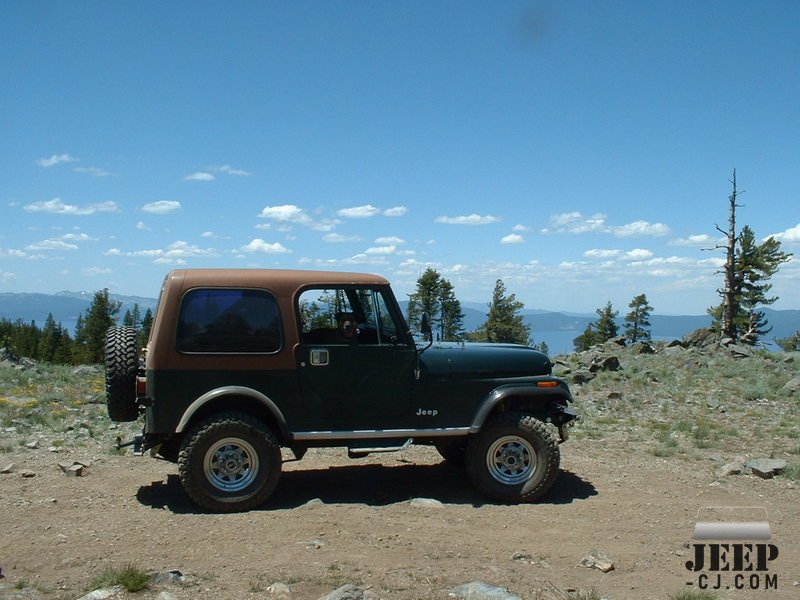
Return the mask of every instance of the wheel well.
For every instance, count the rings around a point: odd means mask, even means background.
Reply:
[[[486,417],[486,421],[499,415],[511,412],[520,412],[530,414],[539,420],[544,421],[548,421],[548,406],[554,402],[552,397],[548,398],[516,395],[518,396],[509,396],[498,401]]]
[[[192,416],[184,428],[184,432],[187,432],[199,422],[218,413],[238,412],[250,415],[266,424],[271,430],[283,446],[286,442],[286,433],[278,418],[267,406],[255,399],[240,395],[232,394],[217,397],[203,404]]]

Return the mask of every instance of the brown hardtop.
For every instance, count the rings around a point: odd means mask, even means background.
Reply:
[[[167,275],[166,282],[167,286],[176,284],[183,290],[199,287],[214,286],[225,287],[229,286],[267,288],[278,296],[291,296],[301,287],[338,284],[353,285],[389,285],[389,281],[380,276],[363,273],[305,270],[279,269],[199,268],[173,270]]]

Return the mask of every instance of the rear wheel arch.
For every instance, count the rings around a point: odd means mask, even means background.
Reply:
[[[256,390],[240,386],[228,386],[210,391],[196,399],[185,411],[175,431],[179,434],[184,434],[192,428],[195,424],[216,414],[221,413],[235,412],[252,416],[265,424],[278,438],[281,443],[286,442],[291,436],[284,416],[275,403],[267,396]]]

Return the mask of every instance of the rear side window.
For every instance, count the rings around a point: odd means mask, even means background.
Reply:
[[[176,346],[178,351],[190,353],[276,353],[281,347],[281,336],[280,317],[276,300],[270,293],[264,290],[240,289],[195,289],[188,292],[182,300],[177,333]]]

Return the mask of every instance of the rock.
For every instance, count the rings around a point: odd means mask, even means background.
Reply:
[[[686,346],[690,346],[704,348],[714,345],[718,340],[718,334],[711,328],[699,328],[684,336],[682,340]]]
[[[58,465],[61,470],[68,476],[73,477],[80,477],[84,476],[85,472],[86,465],[85,465],[78,461],[71,462],[59,462]]]
[[[117,596],[123,589],[119,586],[115,586],[110,588],[99,589],[92,591],[77,600],[105,600],[114,596]]]
[[[13,472],[16,467],[15,463],[9,463],[0,468],[0,474],[9,474]]]
[[[34,440],[25,444],[26,448],[31,449],[38,449],[39,447],[39,442],[38,440]]]
[[[755,352],[753,347],[747,345],[741,344],[732,344],[728,346],[728,351],[733,358],[745,358],[754,356]]]
[[[299,508],[308,507],[312,507],[322,505],[324,504],[322,500],[319,498],[315,498],[308,501],[299,507]]]
[[[608,371],[618,371],[621,367],[618,357],[614,355],[602,355],[594,358],[589,367],[589,372]]]
[[[706,400],[706,404],[709,409],[715,410],[719,408],[720,407],[720,403],[718,399],[712,398],[710,398]]]
[[[612,391],[607,394],[607,399],[612,400],[621,400],[622,398],[622,393],[618,391]]]
[[[156,596],[156,600],[178,600],[176,596],[173,594],[167,591],[162,591]]]
[[[789,381],[781,388],[781,392],[785,395],[800,395],[800,377],[795,377]]]
[[[595,549],[581,559],[579,565],[589,568],[594,568],[600,570],[605,573],[615,569],[615,566],[613,562],[606,554],[599,550]]]
[[[32,471],[28,470],[24,470],[22,471],[21,472],[21,476],[24,478],[31,478],[36,477],[36,473]]]
[[[492,586],[480,581],[474,581],[451,589],[448,594],[449,596],[463,599],[464,600],[521,600],[521,598],[505,589]]]
[[[680,340],[675,339],[666,344],[666,348],[682,348],[684,343]]]
[[[88,376],[95,375],[99,374],[98,368],[93,366],[87,365],[78,366],[72,370],[72,375],[77,376]]]
[[[571,378],[572,383],[581,385],[587,383],[596,377],[596,373],[586,370],[582,369],[572,373]]]
[[[179,569],[174,569],[169,571],[154,574],[151,578],[151,582],[156,585],[161,585],[181,583],[185,582],[185,576]]]
[[[438,500],[429,498],[414,498],[409,501],[410,506],[428,508],[441,508],[444,506],[442,502]]]
[[[55,446],[50,446],[47,448],[48,452],[55,453],[56,453],[60,452],[60,448]]]
[[[638,355],[649,354],[653,354],[656,352],[653,348],[649,343],[643,342],[637,342],[631,346],[631,350],[633,354]]]
[[[291,600],[291,590],[289,586],[283,583],[277,582],[270,585],[266,590],[268,597],[274,600]]]
[[[368,590],[364,590],[352,584],[347,584],[335,590],[327,595],[320,598],[319,600],[377,600],[377,596]]]
[[[736,462],[726,463],[717,470],[717,477],[724,477],[741,474],[745,468],[744,462],[740,462]]]
[[[611,339],[606,342],[608,345],[621,347],[625,347],[627,343],[627,339],[625,335],[621,335]]]
[[[769,479],[781,473],[787,466],[787,461],[780,459],[775,459],[763,458],[761,459],[754,459],[746,462],[745,467],[749,468],[752,473],[763,479]]]

